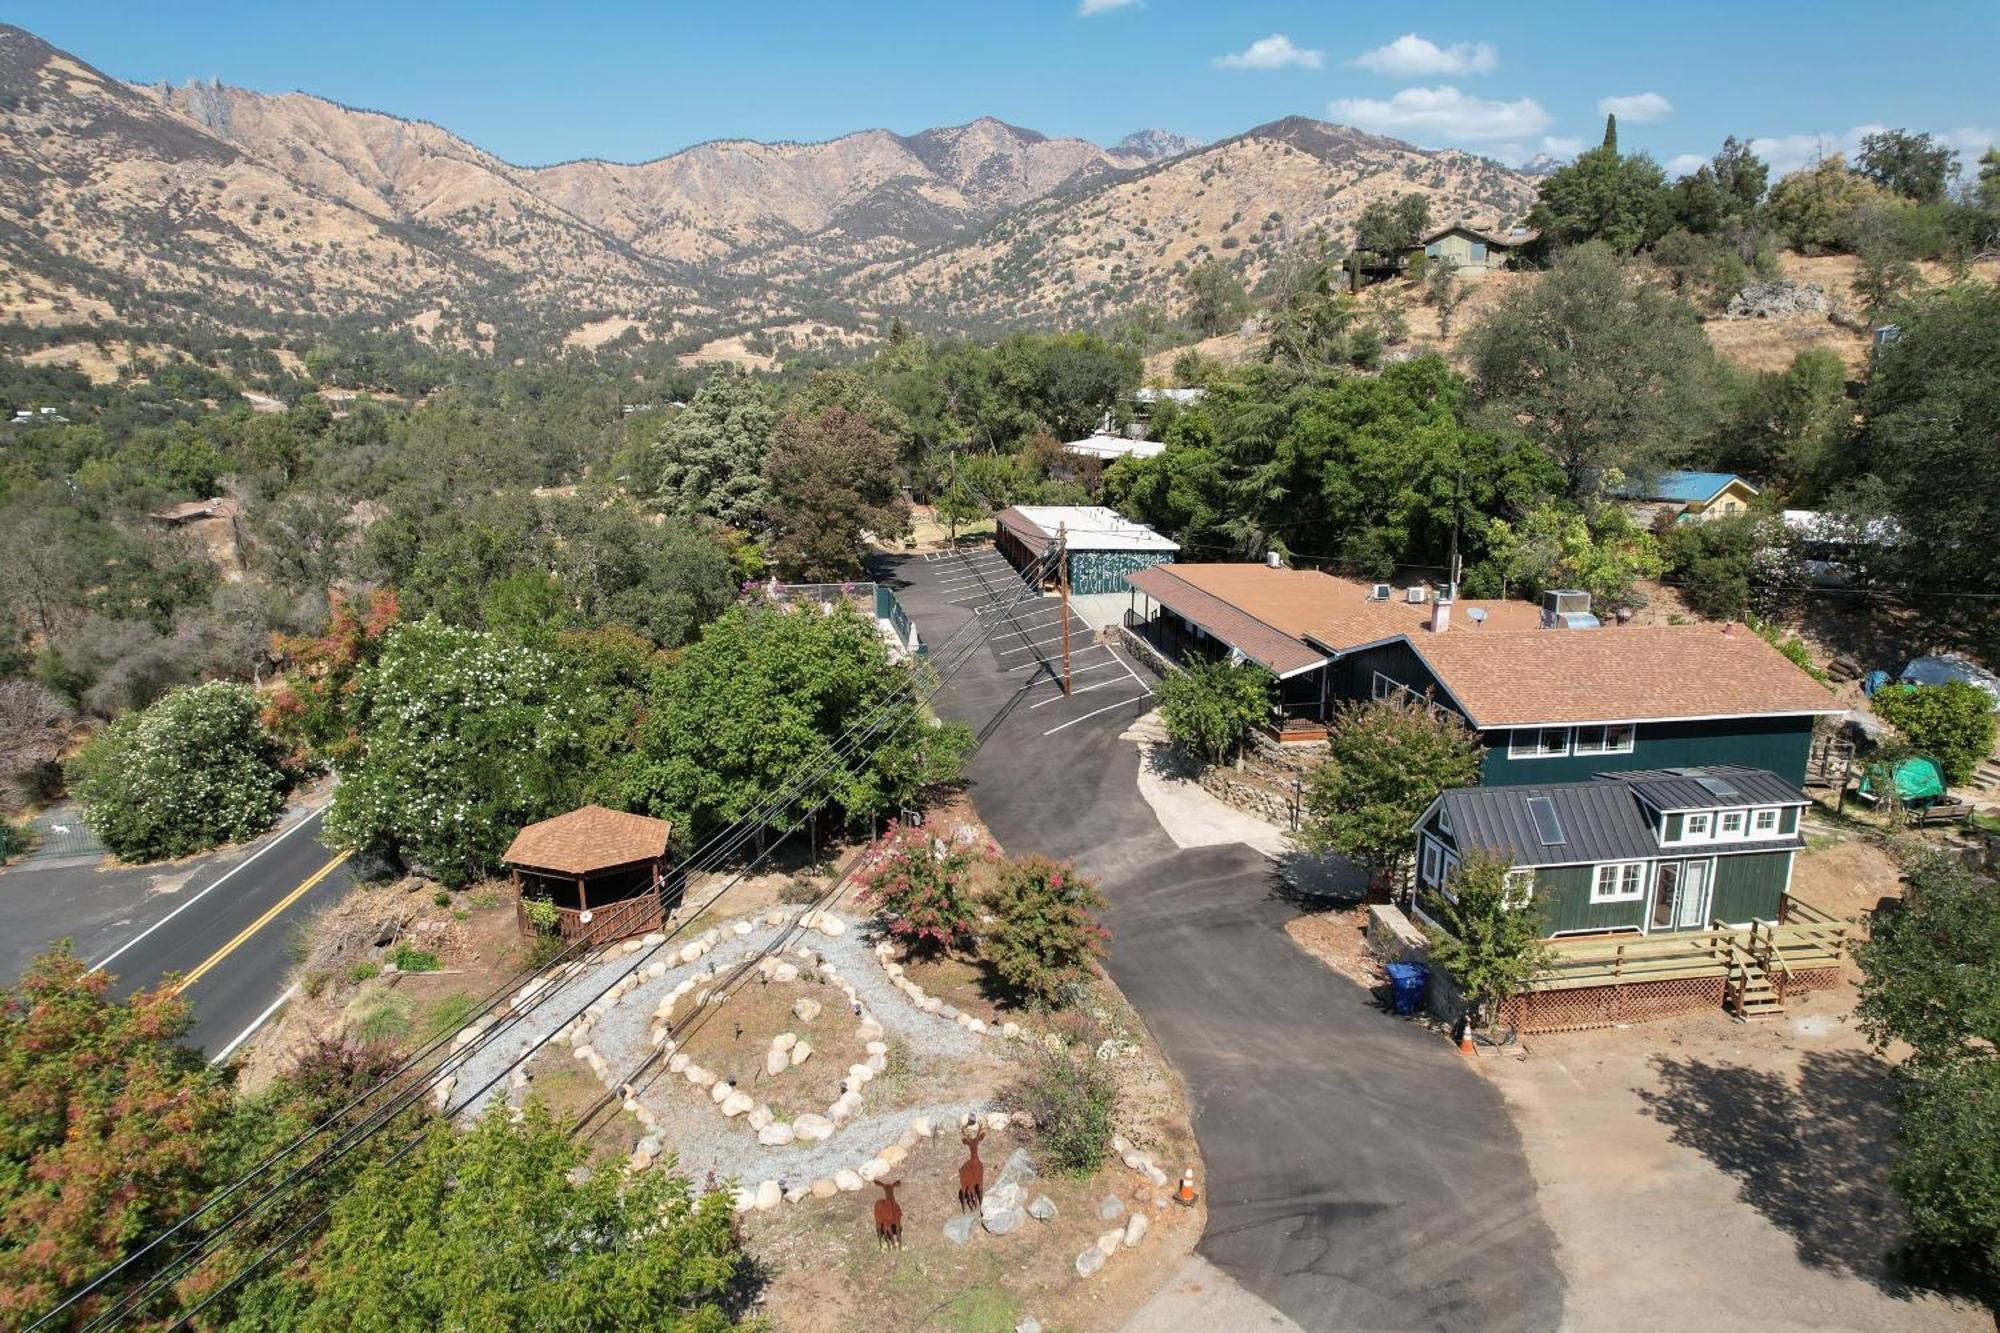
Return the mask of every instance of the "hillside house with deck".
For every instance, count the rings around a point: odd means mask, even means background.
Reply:
[[[1719,765],[1610,773],[1586,782],[1449,789],[1432,802],[1412,830],[1418,851],[1411,905],[1433,931],[1462,864],[1475,855],[1497,858],[1508,867],[1509,904],[1539,912],[1552,949],[1546,969],[1502,1007],[1502,1019],[1531,1032],[1598,1027],[1722,1004],[1742,1019],[1780,1015],[1789,996],[1836,983],[1850,926],[1791,896],[1794,859],[1802,849],[1806,796],[1796,786],[1760,769]]]

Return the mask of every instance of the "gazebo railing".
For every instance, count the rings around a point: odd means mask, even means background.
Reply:
[[[566,942],[586,938],[599,942],[608,942],[659,929],[664,920],[664,910],[660,892],[649,890],[636,896],[585,909],[557,907],[556,934]],[[541,932],[530,911],[530,899],[523,897],[517,900],[517,925],[524,938],[531,938]]]

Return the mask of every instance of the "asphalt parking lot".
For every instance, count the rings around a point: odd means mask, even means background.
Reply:
[[[1068,691],[1064,691],[1064,614],[1059,597],[1027,590],[1019,574],[990,546],[921,557],[906,582],[906,595],[918,593],[932,608],[918,623],[927,641],[940,642],[963,626],[965,616],[977,617],[985,627],[990,672],[963,671],[976,682],[990,674],[986,691],[1005,701],[1009,715],[1022,712],[1043,737],[1110,715],[1136,716],[1152,707],[1151,679],[1110,644],[1099,640],[1097,631],[1072,610],[1068,616]]]
[[[1049,601],[1021,595],[1020,579],[995,554],[884,557],[875,564],[934,649],[978,616],[990,642],[972,652],[935,699],[942,716],[974,726],[985,740],[967,770],[978,812],[1006,851],[1068,858],[1102,885],[1112,939],[1107,967],[1187,1084],[1207,1175],[1208,1219],[1199,1253],[1245,1290],[1306,1329],[1465,1329],[1534,1333],[1563,1326],[1565,1284],[1517,1131],[1497,1091],[1434,1033],[1379,1012],[1361,989],[1300,950],[1283,928],[1301,910],[1266,857],[1242,843],[1179,849],[1138,792],[1138,748],[1119,733],[1152,704],[1147,673],[1116,650],[1071,658],[1074,679],[1118,684],[1065,697],[1049,678]]]

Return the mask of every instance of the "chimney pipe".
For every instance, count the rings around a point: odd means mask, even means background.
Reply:
[[[1447,631],[1450,624],[1453,601],[1451,594],[1453,590],[1447,585],[1439,590],[1439,595],[1434,601],[1429,627],[1432,632],[1441,634]]]

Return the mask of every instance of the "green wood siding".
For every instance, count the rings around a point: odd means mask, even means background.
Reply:
[[[1378,672],[1420,695],[1428,694],[1439,703],[1451,706],[1449,696],[1426,665],[1406,643],[1398,641],[1340,656],[1327,668],[1331,673],[1330,691],[1333,701],[1366,701],[1372,698],[1374,676]]]
[[[1779,912],[1793,853],[1788,851],[1716,857],[1714,890],[1709,916],[1732,925],[1744,924],[1753,919],[1775,920]]]
[[[1069,557],[1071,592],[1080,595],[1127,592],[1126,575],[1132,572],[1173,562],[1173,554],[1165,552],[1097,551],[1077,549]]]
[[[1803,783],[1812,732],[1812,717],[1743,717],[1704,722],[1649,723],[1638,726],[1632,753],[1620,755],[1573,755],[1561,758],[1509,759],[1507,730],[1481,733],[1488,748],[1482,763],[1482,785],[1547,784],[1582,781],[1604,772],[1707,765],[1739,765],[1765,769],[1792,783]]]
[[[1786,807],[1780,811],[1779,829],[1781,833],[1788,835],[1796,833],[1798,824],[1799,812],[1799,807]]]
[[[1665,828],[1663,836],[1664,841],[1671,842],[1679,839],[1682,835],[1684,816],[1681,812],[1668,813],[1665,818]]]
[[[1647,905],[1644,899],[1613,903],[1593,904],[1590,899],[1595,867],[1588,866],[1542,867],[1535,875],[1534,902],[1542,910],[1545,933],[1552,935],[1563,932],[1636,928],[1643,924]]]

